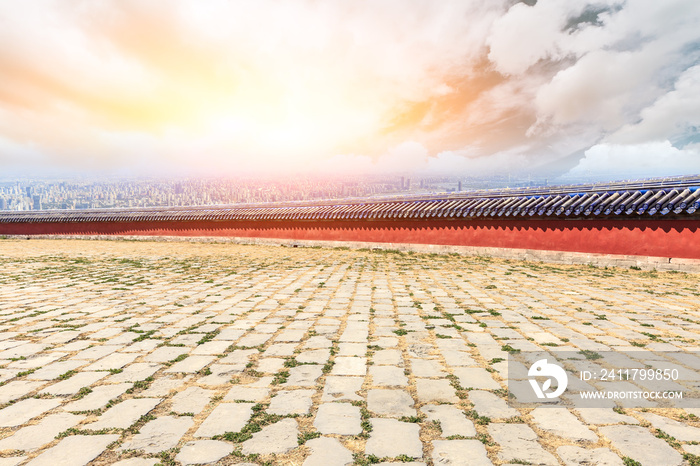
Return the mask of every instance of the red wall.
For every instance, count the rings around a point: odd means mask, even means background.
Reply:
[[[700,259],[700,220],[680,219],[628,219],[552,220],[510,219],[447,220],[345,221],[314,222],[310,221],[229,221],[154,222],[7,223],[0,223],[0,234],[34,235],[39,234],[78,234],[83,235],[104,234],[127,235],[211,236],[272,238],[306,240],[349,241],[451,245],[531,249]]]

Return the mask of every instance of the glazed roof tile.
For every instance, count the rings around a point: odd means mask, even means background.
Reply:
[[[389,219],[428,219],[433,218],[456,219],[510,217],[523,218],[576,218],[680,217],[694,216],[700,208],[700,176],[609,183],[529,188],[483,190],[448,193],[290,202],[209,206],[157,207],[126,209],[56,210],[32,211],[0,211],[0,223],[56,222],[211,221],[233,220],[242,221],[282,220],[303,221],[323,221],[338,220],[359,221]]]

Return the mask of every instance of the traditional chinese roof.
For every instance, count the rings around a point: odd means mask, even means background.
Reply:
[[[700,176],[605,183],[546,187],[479,190],[447,193],[289,202],[182,207],[121,208],[109,209],[21,211],[0,211],[0,223],[55,222],[100,222],[236,220],[258,221],[262,220],[313,221],[346,220],[419,219],[437,218],[454,219],[513,217],[534,218],[578,218],[680,217],[694,216],[700,208]]]

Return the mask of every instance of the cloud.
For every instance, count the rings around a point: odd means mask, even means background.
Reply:
[[[177,0],[37,0],[33,2],[0,3],[0,76],[0,131],[3,165],[23,165],[22,148],[30,147],[47,164],[78,168],[163,167],[231,173],[243,170],[273,172],[320,169],[395,170],[437,172],[525,168],[542,165],[598,144],[623,145],[662,141],[692,141],[698,125],[698,63],[700,59],[700,4],[694,0],[600,0],[592,1],[540,0],[533,5],[509,0],[479,1],[383,0],[368,2]]]
[[[531,128],[530,134],[537,134],[537,129],[542,127],[544,121],[545,130],[554,131],[571,124],[584,125],[594,125],[602,130],[612,130],[617,128],[628,119],[628,108],[650,100],[649,92],[654,92],[648,86],[649,80],[658,65],[648,52],[620,52],[596,51],[588,54],[582,58],[574,65],[557,73],[551,81],[539,89],[535,101],[539,119],[537,124]]]
[[[488,156],[481,156],[473,151],[445,151],[432,156],[422,144],[413,141],[409,141],[392,148],[386,153],[376,158],[364,155],[346,154],[336,155],[318,167],[318,172],[324,174],[339,173],[351,175],[386,174],[397,174],[439,176],[463,176],[488,175],[510,170],[515,171],[527,168],[527,158],[521,156],[519,149],[492,154]]]
[[[38,166],[44,159],[42,154],[29,144],[20,144],[2,137],[0,137],[0,165],[8,166],[17,164],[21,162],[29,165]]]
[[[490,48],[488,57],[492,61],[499,72],[509,75],[518,75],[523,73],[539,61],[545,59],[562,59],[568,51],[562,42],[567,38],[565,27],[569,19],[581,13],[589,5],[584,2],[573,2],[565,0],[540,0],[532,6],[522,3],[517,3],[510,8],[507,13],[494,22],[488,41]]]
[[[567,173],[567,178],[582,178],[605,179],[609,180],[696,174],[700,173],[700,147],[696,146],[683,149],[676,148],[668,141],[626,145],[606,144],[595,145],[585,152],[585,156],[574,169]]]
[[[608,139],[619,144],[628,143],[632,144],[662,140],[668,138],[681,137],[689,132],[696,133],[700,123],[700,65],[690,68],[681,74],[674,86],[673,90],[661,96],[651,105],[643,109],[640,113],[641,121],[633,124],[626,124]]]
[[[365,155],[339,154],[330,159],[319,167],[320,173],[337,173],[359,175],[374,174],[389,174],[396,173],[413,174],[425,171],[429,163],[429,158],[427,149],[419,143],[412,141],[407,141],[395,147],[390,148],[387,152],[376,158]]]
[[[566,57],[574,62],[559,69],[549,82],[543,84],[538,90],[535,103],[538,120],[529,130],[530,135],[567,129],[575,130],[584,125],[595,126],[602,137],[639,118],[640,110],[670,90],[669,86],[685,69],[698,59],[697,47],[700,36],[692,23],[700,18],[700,5],[692,1],[654,2],[643,0],[634,0],[597,16],[600,24],[588,24],[571,32],[561,31],[549,46],[558,51],[559,57]]]

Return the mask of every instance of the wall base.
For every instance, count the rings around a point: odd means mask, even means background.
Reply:
[[[450,254],[456,253],[461,255],[491,257],[512,260],[520,260],[572,265],[579,264],[601,267],[619,267],[623,268],[636,267],[644,270],[677,271],[693,273],[700,273],[700,260],[683,258],[586,253],[508,248],[438,245],[344,241],[300,240],[265,238],[204,236],[193,237],[173,236],[116,235],[38,235],[34,236],[18,235],[9,235],[9,238],[22,239],[63,239],[82,240],[149,241],[165,242],[172,241],[204,243],[225,243],[293,247],[316,247],[385,250],[412,251],[422,253]]]

